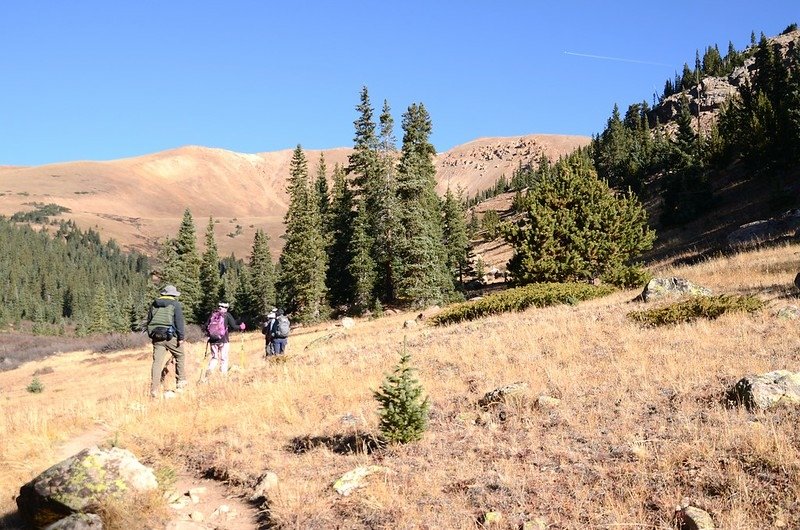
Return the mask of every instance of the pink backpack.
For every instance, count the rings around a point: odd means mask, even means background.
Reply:
[[[225,315],[222,311],[215,310],[210,317],[206,330],[210,340],[214,342],[223,340],[227,332],[227,327]]]

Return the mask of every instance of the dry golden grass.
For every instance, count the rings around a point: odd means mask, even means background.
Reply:
[[[552,528],[673,528],[672,511],[684,496],[711,513],[718,528],[800,527],[800,412],[791,410],[752,414],[722,405],[723,391],[744,375],[779,369],[800,370],[799,322],[778,319],[773,315],[779,306],[795,303],[792,281],[800,266],[800,246],[785,246],[681,267],[655,266],[654,274],[683,276],[718,293],[755,294],[769,303],[765,311],[655,329],[638,326],[624,315],[642,304],[631,302],[638,292],[628,291],[578,305],[537,309],[441,328],[403,329],[404,313],[359,323],[349,331],[320,327],[295,331],[286,362],[264,362],[261,335],[249,334],[232,344],[232,360],[247,369],[199,386],[173,400],[147,400],[148,350],[105,355],[69,354],[29,364],[0,376],[4,412],[0,421],[0,511],[10,511],[19,486],[53,463],[65,441],[98,428],[154,466],[188,466],[246,491],[266,469],[278,474],[280,486],[269,494],[264,519],[281,528],[477,528],[484,512],[499,511],[503,516],[498,528],[517,528],[525,521],[543,519]],[[421,443],[351,452],[346,449],[377,434],[377,405],[370,393],[398,361],[404,341],[432,404],[430,426]],[[525,401],[484,413],[476,403],[489,390],[519,380],[529,384],[531,399],[543,393],[563,400],[557,409],[540,409]],[[332,490],[333,481],[355,466],[383,465],[392,471],[369,478],[369,487],[342,498]],[[46,388],[41,395],[25,392],[35,369],[50,365],[54,372],[38,376]],[[202,347],[196,343],[190,356],[191,374],[196,378]]]

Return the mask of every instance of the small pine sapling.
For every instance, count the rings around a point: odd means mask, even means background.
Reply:
[[[416,369],[409,367],[410,355],[404,351],[398,364],[392,374],[387,374],[379,390],[372,392],[379,404],[380,430],[385,440],[391,443],[405,443],[420,440],[427,427],[429,401],[427,396],[423,398],[423,388],[413,373]]]

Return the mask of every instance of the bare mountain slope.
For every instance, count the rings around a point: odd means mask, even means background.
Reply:
[[[154,255],[160,240],[175,235],[185,208],[191,209],[201,242],[209,215],[217,220],[215,236],[223,256],[233,252],[240,257],[248,255],[255,230],[261,227],[271,236],[274,258],[282,247],[283,217],[288,205],[288,198],[285,190],[292,150],[252,154],[245,154],[214,148],[188,146],[153,154],[104,162],[80,161],[32,167],[0,167],[0,214],[7,215],[33,209],[33,203],[53,203],[71,209],[57,219],[73,219],[82,229],[95,228],[104,237],[115,239],[124,247]],[[449,185],[473,194],[491,186],[504,172],[509,178],[514,168],[537,158],[542,152],[554,159],[589,141],[587,137],[544,135],[481,139],[457,147],[437,156],[437,176],[442,192]],[[335,164],[346,166],[350,148],[324,150],[329,176]],[[315,176],[320,150],[306,150],[310,176]]]

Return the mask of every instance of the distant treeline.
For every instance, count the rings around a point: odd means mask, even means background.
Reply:
[[[149,264],[145,256],[135,253],[124,253],[113,240],[103,243],[98,233],[92,230],[80,231],[72,221],[61,223],[53,236],[45,231],[37,231],[26,225],[18,225],[0,216],[0,292],[0,327],[17,326],[23,320],[33,322],[33,331],[42,334],[62,334],[74,328],[78,334],[93,332],[124,331],[131,328],[132,316],[142,312],[147,297]]]

